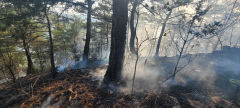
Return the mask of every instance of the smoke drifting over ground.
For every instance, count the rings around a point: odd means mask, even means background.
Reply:
[[[203,91],[197,93],[200,94],[206,92],[211,92],[207,95],[217,96],[214,92],[223,94],[222,97],[232,98],[236,95],[238,95],[236,91],[240,86],[240,70],[239,68],[240,64],[240,60],[237,54],[240,54],[240,49],[236,48],[224,47],[224,49],[220,51],[215,51],[212,53],[199,54],[191,55],[185,55],[182,59],[180,65],[178,69],[182,69],[177,73],[175,80],[171,78],[167,80],[172,74],[175,66],[177,57],[171,57],[149,58],[140,58],[138,63],[134,89],[135,92],[152,91],[156,91],[169,90],[173,87],[179,86],[200,89]],[[127,86],[120,89],[123,91],[130,93],[132,85],[132,81],[135,63],[135,58],[130,57],[126,59],[125,58],[125,62],[123,74],[123,78],[127,79]]]
[[[162,92],[169,92],[173,95],[177,95],[174,97],[184,94],[189,94],[188,98],[191,97],[197,98],[199,100],[203,103],[208,99],[212,102],[216,99],[240,100],[236,97],[240,97],[239,91],[240,85],[240,68],[239,70],[240,63],[240,59],[238,55],[240,52],[240,48],[223,47],[223,50],[215,51],[211,53],[193,54],[188,54],[183,56],[178,67],[178,72],[175,79],[169,78],[173,73],[175,65],[176,67],[177,56],[173,57],[161,57],[157,58],[151,57],[141,57],[138,62],[135,82],[134,89],[134,93]],[[71,61],[61,66],[63,70],[67,70],[85,68],[93,68],[93,72],[89,72],[95,77],[91,80],[98,80],[100,85],[106,71],[108,62],[107,58],[98,61],[94,60],[87,64],[83,62],[77,62]],[[133,76],[136,57],[134,56],[126,56],[124,64],[122,77],[125,82],[126,80],[126,85],[119,88],[122,93],[131,94]]]

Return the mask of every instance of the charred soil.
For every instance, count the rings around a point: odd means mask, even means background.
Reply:
[[[71,70],[60,73],[58,75],[55,79],[52,79],[50,74],[47,73],[43,74],[38,74],[27,76],[23,78],[18,78],[16,85],[10,82],[4,83],[0,85],[0,107],[3,108],[33,108],[39,107],[42,108],[48,108],[53,107],[68,108],[105,108],[112,107],[117,108],[121,107],[128,108],[134,108],[138,107],[149,108],[185,108],[218,107],[224,108],[237,106],[225,99],[216,96],[208,97],[203,98],[191,95],[197,90],[193,87],[187,86],[174,86],[166,90],[162,90],[158,92],[145,92],[137,93],[133,95],[128,94],[119,92],[115,92],[99,88],[99,80],[96,80],[92,74],[90,74],[90,71],[94,71],[100,68],[106,68],[101,66],[96,68],[88,68],[76,70]]]

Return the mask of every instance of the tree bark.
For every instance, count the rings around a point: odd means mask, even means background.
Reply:
[[[134,1],[131,13],[130,20],[130,30],[131,34],[130,41],[130,50],[134,55],[136,53],[135,46],[136,31],[136,28],[134,24],[135,15],[137,6],[138,6],[138,0],[134,0]]]
[[[57,74],[54,61],[54,54],[53,41],[52,37],[51,24],[47,13],[47,9],[46,8],[45,15],[47,20],[47,24],[49,36],[50,51],[50,55],[51,69],[51,73],[53,78],[55,78]]]
[[[87,0],[88,8],[87,7],[88,12],[87,17],[87,26],[86,39],[84,48],[83,61],[88,61],[89,57],[88,59],[89,55],[89,48],[91,36],[91,20],[92,8],[92,4],[93,4],[92,0]]]
[[[128,0],[113,0],[113,11],[112,22],[111,41],[111,47],[109,61],[109,65],[106,74],[105,74],[103,83],[107,84],[107,85],[111,83],[113,84],[117,84],[121,79],[121,74],[124,58],[125,49],[126,39],[127,22],[128,18]]]
[[[166,24],[168,20],[171,15],[172,11],[172,8],[167,15],[162,26],[161,32],[159,37],[156,49],[155,56],[158,57],[159,56],[159,52],[161,41],[165,31],[166,25]]]

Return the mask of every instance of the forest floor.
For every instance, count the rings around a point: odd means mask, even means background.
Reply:
[[[117,108],[121,107],[128,108],[136,108],[140,107],[147,108],[200,108],[204,107],[213,108],[238,108],[229,101],[225,99],[215,96],[202,100],[193,96],[192,93],[193,91],[191,87],[175,86],[170,90],[166,91],[152,92],[147,92],[137,93],[133,95],[119,92],[115,92],[103,89],[99,87],[100,81],[93,75],[90,73],[99,69],[108,67],[105,65],[92,68],[88,68],[76,70],[71,70],[63,72],[54,79],[51,78],[50,74],[46,73],[42,74],[36,74],[17,79],[17,85],[10,82],[4,83],[0,85],[0,108],[37,108],[35,107],[44,108],[53,108],[57,107],[64,108],[104,108]]]

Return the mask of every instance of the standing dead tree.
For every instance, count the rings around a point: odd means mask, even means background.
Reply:
[[[135,81],[134,83],[137,69],[137,66],[139,58],[139,44],[137,35],[135,34],[136,42],[136,44],[137,48],[135,49],[134,47],[134,52],[136,55],[136,59],[134,68],[134,72],[132,82],[132,89],[131,93],[133,94],[134,85]],[[139,11],[137,14],[137,21],[136,25],[135,32],[136,33],[136,29],[138,24],[139,18]],[[131,50],[131,45],[130,48]]]
[[[140,54],[143,49],[141,49],[143,45],[145,42],[154,40],[155,38],[150,39],[149,37],[148,37],[140,42],[139,41],[138,37],[137,36],[136,34],[136,50],[135,48],[136,54],[136,58],[134,66],[134,72],[132,80],[132,88],[131,92],[133,95],[134,91],[134,85],[137,72],[137,68],[139,59],[141,55],[142,54]]]
[[[135,50],[136,58],[134,66],[134,71],[132,81],[132,87],[131,94],[135,93],[134,92],[134,88],[135,80],[137,72],[137,69],[139,58],[141,55],[140,54],[143,49],[141,49],[143,44],[147,41],[155,40],[155,38],[150,39],[148,35],[148,33],[146,29],[147,35],[146,34],[147,37],[145,39],[140,42],[139,41],[137,34],[135,38],[136,38],[136,49]],[[137,27],[139,19],[139,12],[137,12],[137,18],[136,27]]]
[[[204,9],[202,9],[202,4],[204,1],[202,0],[198,2],[196,9],[195,8],[196,13],[188,23],[188,26],[183,26],[186,24],[182,24],[180,25],[179,23],[179,27],[178,26],[180,38],[183,40],[182,45],[179,45],[175,42],[174,42],[176,45],[177,50],[179,53],[178,58],[177,56],[176,66],[175,64],[174,69],[172,74],[169,78],[168,77],[166,81],[171,78],[175,79],[177,73],[185,67],[187,66],[185,64],[184,66],[179,68],[179,64],[184,53],[184,52],[189,44],[188,43],[192,41],[196,36],[199,37],[201,37],[200,33],[194,31],[193,28],[193,27],[195,23],[195,21],[199,21],[200,22],[202,18],[202,16],[206,14],[210,8],[210,6]],[[183,20],[180,19],[180,23],[184,23]],[[186,33],[182,33],[182,31],[186,31]],[[183,28],[183,30],[179,29],[182,28]],[[180,46],[180,48],[178,47]]]

